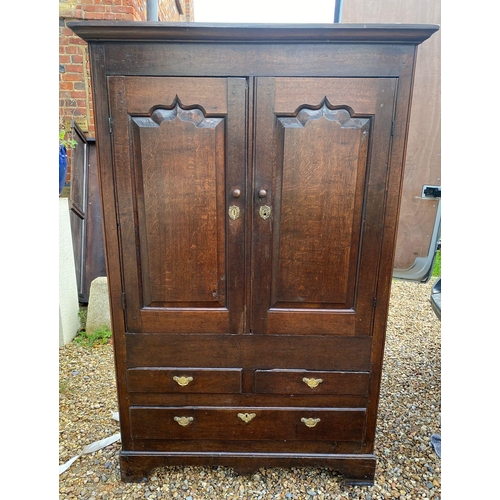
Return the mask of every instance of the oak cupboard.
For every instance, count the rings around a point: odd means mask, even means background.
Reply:
[[[89,44],[108,275],[113,329],[122,444],[121,471],[123,481],[139,481],[152,467],[174,465],[224,465],[244,474],[265,466],[319,466],[339,470],[350,484],[373,484],[375,471],[374,445],[384,345],[416,48],[439,28],[431,25],[211,25],[103,21],[68,23]]]

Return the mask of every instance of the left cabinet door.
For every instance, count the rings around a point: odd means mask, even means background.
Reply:
[[[247,327],[244,304],[246,284],[245,269],[246,132],[247,82],[241,78],[127,77],[108,78],[113,157],[123,284],[126,306],[126,332],[191,333],[244,333]]]

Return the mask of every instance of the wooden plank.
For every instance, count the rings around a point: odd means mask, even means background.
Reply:
[[[214,452],[224,455],[229,451],[234,452],[244,453],[250,456],[256,454],[261,458],[268,453],[269,445],[269,441],[256,441],[251,440],[239,441],[234,440],[230,441],[226,440],[201,440],[185,441],[169,439],[147,440],[135,439],[133,449],[138,451],[146,449],[150,452],[161,452],[165,450],[172,452],[196,453],[203,449],[203,453]],[[310,441],[306,440],[294,441],[285,440],[273,442],[273,447],[274,453],[279,454],[285,453],[296,454],[310,453],[327,454],[331,453],[342,454],[360,453],[361,446],[361,442],[351,441]]]
[[[109,132],[109,116],[107,112],[109,108],[108,91],[105,73],[105,57],[103,48],[98,44],[91,44],[89,48],[92,71],[92,82],[93,100],[95,108],[95,120],[96,134],[99,139],[96,143],[103,220],[105,252],[113,336],[113,342],[117,379],[117,386],[122,445],[125,449],[131,445],[128,416],[128,409],[126,380],[125,319],[122,305],[121,262],[119,247],[119,235],[118,216],[116,204],[116,188],[111,147],[111,136]]]
[[[174,78],[176,77],[159,79],[139,76],[126,79],[127,101],[127,110],[129,114],[144,114],[145,110],[162,105],[171,106],[177,99],[183,106],[191,106],[195,104],[202,107],[207,116],[223,116],[227,114],[227,98],[226,94],[227,84],[227,78],[205,78],[201,77],[196,79]]]
[[[308,336],[307,340],[307,349],[304,348],[304,338],[300,336],[278,335],[266,335],[182,334],[127,334],[127,367],[166,366],[191,367],[194,363],[201,367],[239,367],[252,369],[289,368],[301,368],[307,370],[342,370],[365,371],[370,370],[370,359],[371,337]]]
[[[368,396],[360,395],[317,394],[312,396],[300,394],[289,395],[271,394],[256,394],[247,392],[243,394],[227,393],[208,393],[204,394],[192,393],[187,394],[151,392],[130,392],[128,398],[129,405],[142,406],[186,406],[280,406],[284,407],[311,406],[329,408],[367,408]]]
[[[441,185],[441,143],[440,56],[441,33],[438,32],[418,47],[418,54],[414,80],[414,84],[402,199],[399,222],[395,262],[394,267],[398,269],[407,269],[412,265],[417,257],[427,257],[437,211],[438,200],[421,198],[422,185]],[[383,2],[371,0],[343,0],[342,22],[349,23],[431,23],[440,24],[440,0],[387,0]]]
[[[294,310],[288,309],[270,309],[268,312],[268,332],[275,334],[282,334],[313,335],[324,334],[354,336],[356,333],[356,316],[354,310],[344,310],[298,309]]]
[[[170,40],[179,40],[191,42],[198,41],[210,42],[224,40],[232,43],[236,41],[248,41],[259,43],[267,41],[284,42],[290,43],[299,41],[314,42],[323,40],[347,42],[354,41],[368,41],[372,43],[388,42],[393,43],[420,43],[436,31],[437,25],[428,25],[404,24],[399,25],[383,24],[376,25],[356,24],[351,25],[327,24],[241,24],[219,23],[169,23],[125,22],[120,23],[101,21],[74,21],[66,24],[76,33],[86,41],[97,40],[123,40],[134,41],[155,40],[163,42]]]
[[[137,44],[111,43],[106,47],[107,69],[108,75],[143,75],[147,73],[153,76],[198,76],[202,74],[210,74],[215,77],[251,75],[258,76],[305,76],[313,74],[318,76],[397,77],[401,71],[401,57],[411,46],[402,45],[336,44],[331,43],[274,45],[257,44],[202,44],[193,42],[189,44],[171,43],[164,45],[138,42]],[[122,67],[124,58],[128,61],[127,68]]]
[[[191,452],[180,451],[176,452],[150,452],[146,454],[133,451],[121,451],[120,460],[121,479],[125,482],[140,482],[148,472],[156,467],[181,465],[202,466],[225,466],[233,468],[240,474],[249,474],[265,467],[327,467],[334,471],[339,472],[344,475],[344,485],[373,485],[376,465],[375,455],[331,453],[269,452],[259,453],[243,451],[239,452],[228,451],[214,452],[203,452],[198,450]],[[151,446],[148,441],[145,448]]]

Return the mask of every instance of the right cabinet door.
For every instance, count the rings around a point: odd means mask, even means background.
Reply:
[[[255,132],[252,230],[252,334],[327,334],[353,336],[371,334],[384,218],[387,177],[391,146],[393,114],[397,88],[397,78],[268,78],[257,78],[255,90]]]

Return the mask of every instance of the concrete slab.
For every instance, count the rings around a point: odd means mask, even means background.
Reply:
[[[78,293],[71,232],[68,198],[59,198],[59,347],[63,346],[69,343],[76,335],[80,327]]]
[[[91,282],[87,312],[86,327],[85,329],[88,334],[93,334],[95,331],[104,327],[111,330],[111,325],[109,301],[107,277],[98,277]]]

